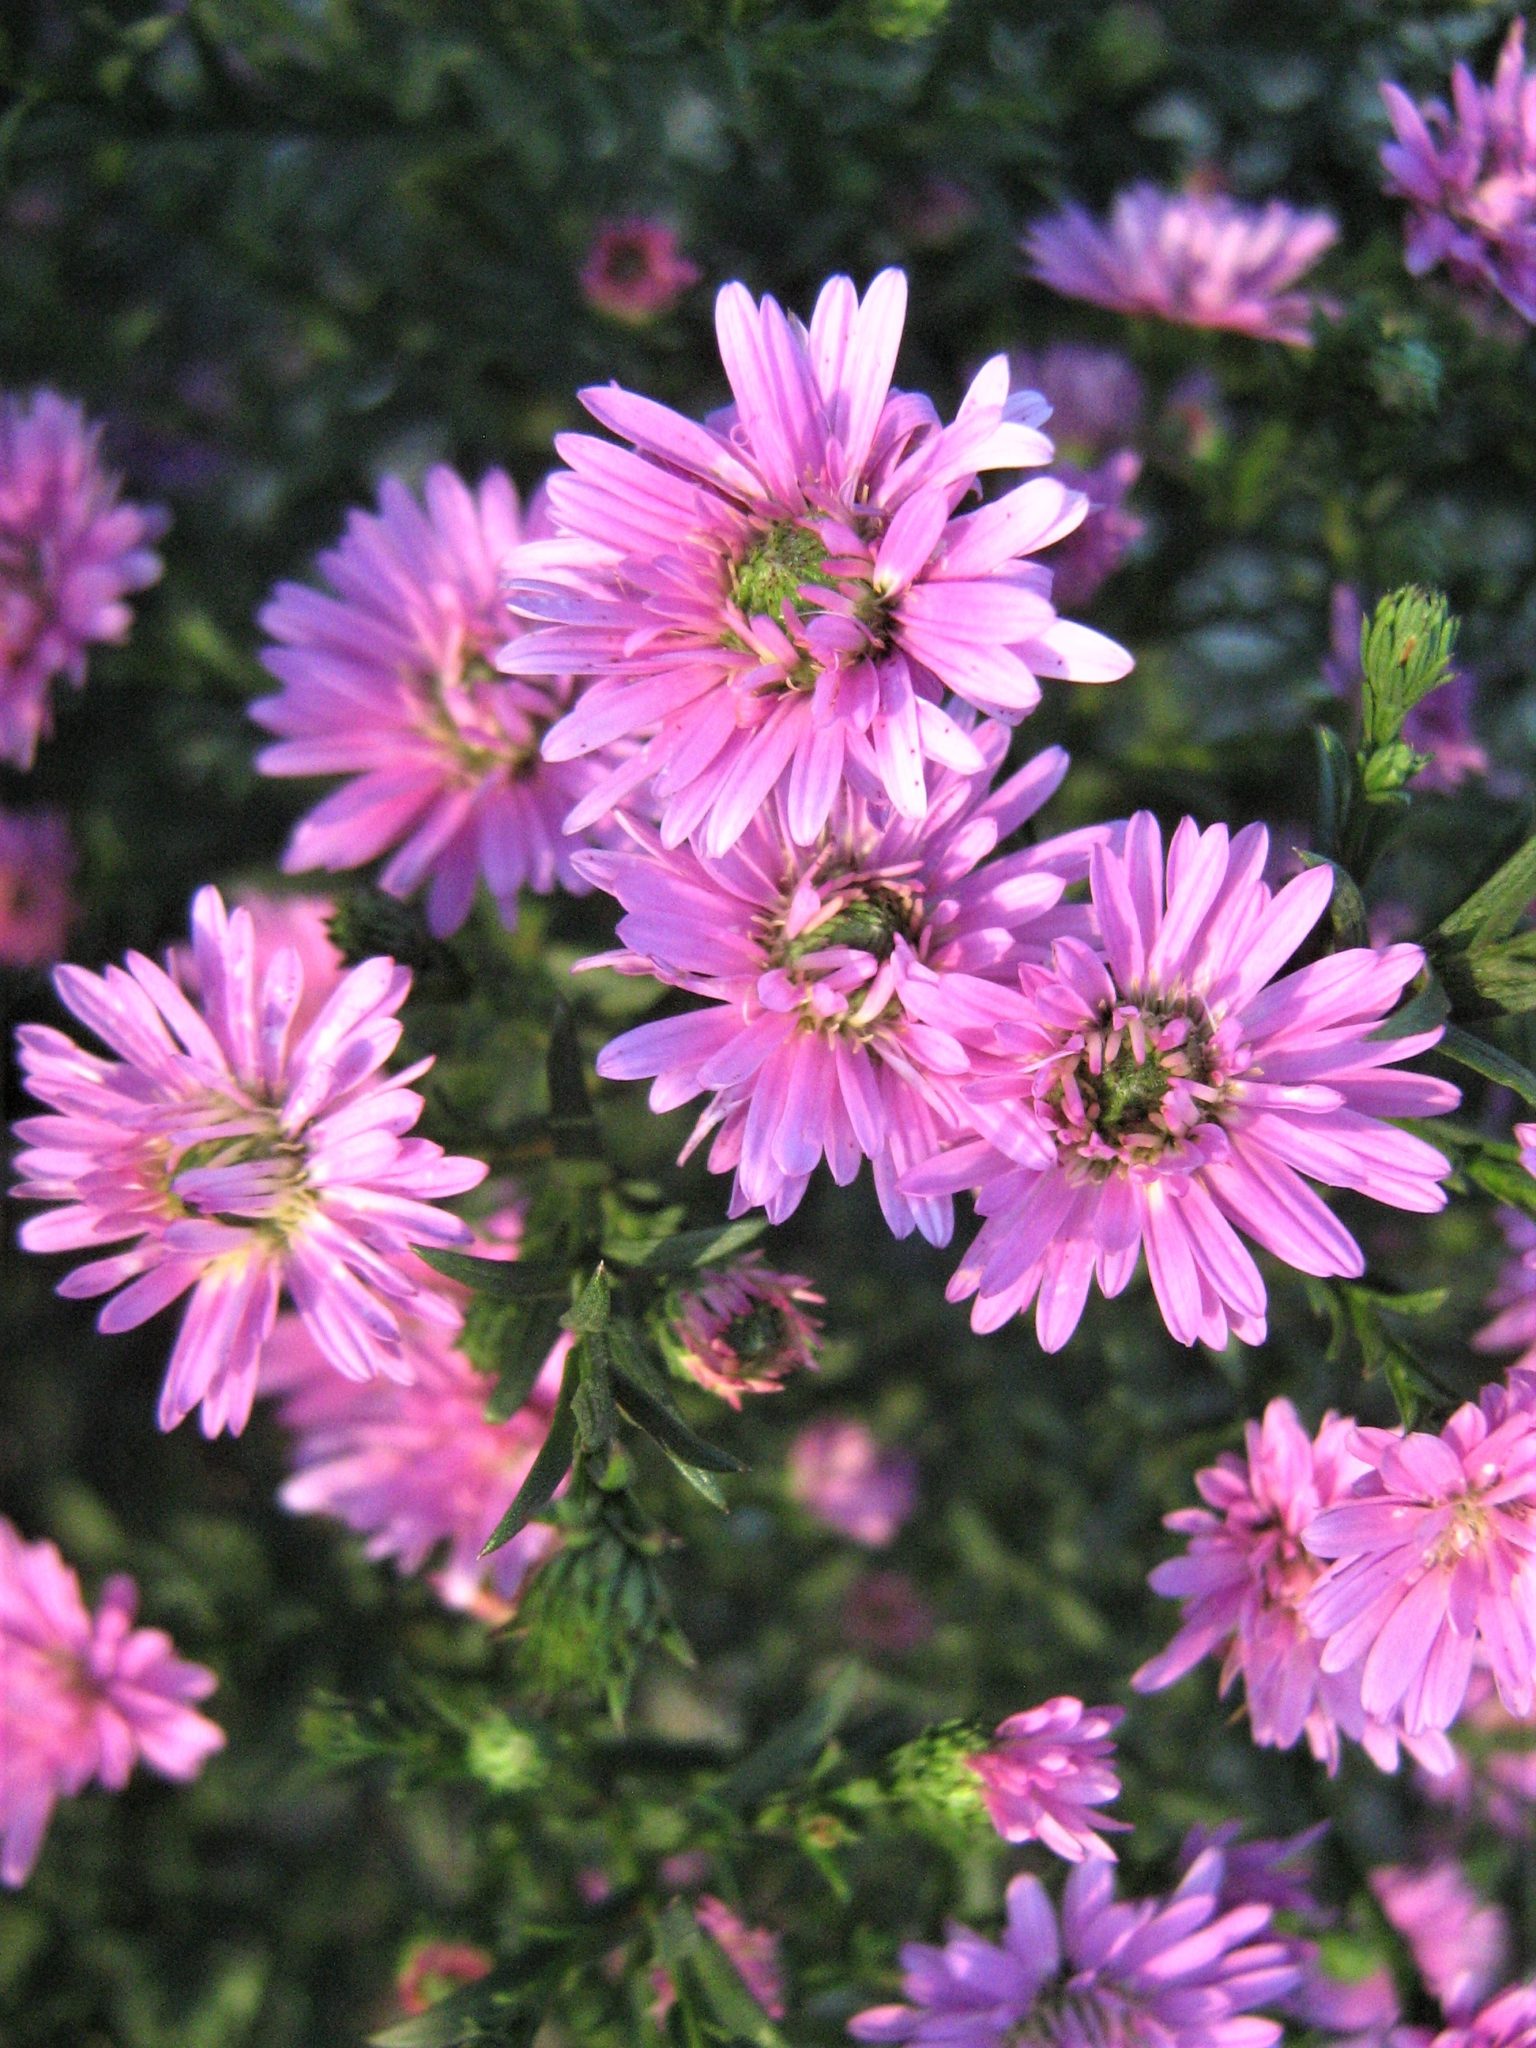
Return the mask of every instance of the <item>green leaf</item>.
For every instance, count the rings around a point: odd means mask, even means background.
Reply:
[[[1392,1040],[1427,1032],[1445,1021],[1450,1012],[1450,1004],[1444,990],[1434,977],[1430,976],[1414,995],[1367,1035],[1370,1040]]]
[[[677,1274],[724,1262],[757,1241],[766,1227],[766,1218],[753,1217],[673,1234],[665,1238],[615,1247],[614,1256],[627,1264],[636,1265],[654,1273]]]
[[[573,1401],[579,1379],[578,1346],[566,1360],[560,1391],[546,1438],[518,1493],[478,1554],[486,1557],[512,1539],[536,1515],[548,1505],[571,1463],[576,1437]]]
[[[543,2022],[543,2011],[512,2010],[523,2002],[507,1978],[501,1972],[458,1990],[431,2005],[426,2012],[408,2018],[368,2037],[370,2048],[529,2048]]]
[[[821,1753],[846,1716],[859,1685],[858,1672],[846,1666],[833,1675],[822,1694],[744,1760],[707,1795],[712,1803],[736,1809],[752,1807],[802,1773]]]
[[[619,1366],[616,1359],[613,1369],[618,1403],[630,1420],[676,1459],[709,1472],[737,1473],[745,1469],[740,1460],[696,1434],[661,1394]]]
[[[487,1421],[504,1421],[526,1402],[539,1373],[561,1333],[559,1303],[545,1301],[517,1311],[502,1311],[512,1324],[503,1343],[496,1383],[484,1409]]]
[[[664,1454],[680,1476],[712,1506],[723,1513],[729,1511],[729,1504],[717,1481],[706,1471],[680,1457],[665,1445],[661,1445]]]
[[[564,1327],[583,1335],[600,1334],[609,1322],[611,1302],[611,1287],[604,1265],[600,1260],[591,1277],[582,1289],[569,1313],[562,1319]]]
[[[1332,727],[1318,723],[1313,729],[1318,761],[1318,839],[1324,858],[1330,858],[1342,849],[1352,810],[1355,772],[1352,760],[1342,738]]]
[[[1437,1049],[1441,1054],[1496,1084],[1509,1088],[1527,1103],[1536,1106],[1536,1074],[1504,1052],[1454,1025],[1448,1025]]]
[[[1303,866],[1309,869],[1327,865],[1333,870],[1334,886],[1329,902],[1329,918],[1335,950],[1352,949],[1369,944],[1365,907],[1360,891],[1351,874],[1339,862],[1305,850],[1298,850]]]
[[[1462,951],[1495,943],[1510,936],[1536,892],[1536,835],[1532,836],[1450,915],[1443,919],[1429,941],[1431,953],[1444,949]]]
[[[567,1270],[547,1262],[500,1260],[444,1249],[418,1247],[418,1256],[443,1276],[456,1281],[494,1301],[513,1302],[535,1299],[568,1301],[571,1277]]]

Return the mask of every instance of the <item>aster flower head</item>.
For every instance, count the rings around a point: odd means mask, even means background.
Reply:
[[[1055,1854],[1075,1864],[1094,1856],[1114,1861],[1114,1852],[1099,1831],[1127,1831],[1129,1824],[1103,1815],[1096,1810],[1119,1796],[1120,1784],[1111,1760],[1115,1749],[1113,1734],[1123,1717],[1123,1710],[1111,1707],[1087,1708],[1076,1697],[1060,1696],[1002,1721],[991,1744],[967,1760],[981,1781],[983,1800],[999,1834],[1010,1843],[1038,1840]]]
[[[1480,86],[1466,65],[1458,61],[1452,74],[1450,107],[1436,99],[1419,106],[1393,81],[1380,87],[1395,136],[1380,150],[1388,194],[1409,202],[1404,256],[1410,274],[1420,276],[1443,263],[1455,283],[1479,292],[1498,294],[1527,321],[1536,321],[1536,79],[1526,70],[1523,18],[1511,24],[1489,86]]]
[[[1419,1975],[1449,2021],[1468,2018],[1499,1981],[1509,1961],[1510,1929],[1504,1910],[1481,1899],[1458,1863],[1446,1857],[1421,1869],[1396,1866],[1379,1867],[1370,1873],[1370,1887],[1390,1924],[1408,1943]]]
[[[20,1197],[57,1205],[23,1225],[19,1242],[40,1253],[123,1246],[70,1272],[58,1290],[72,1300],[110,1295],[96,1326],[108,1333],[132,1328],[191,1291],[160,1399],[159,1424],[168,1430],[201,1403],[204,1433],[243,1429],[254,1396],[258,1363],[284,1288],[323,1354],[346,1377],[409,1377],[396,1310],[420,1294],[400,1262],[411,1246],[465,1243],[468,1229],[436,1204],[482,1180],[485,1166],[409,1135],[423,1103],[408,1087],[430,1061],[391,1076],[381,1071],[397,1044],[410,972],[380,956],[349,971],[302,1034],[292,1024],[303,999],[302,965],[292,947],[278,948],[258,977],[254,922],[208,887],[193,900],[191,930],[199,1003],[195,1006],[166,972],[136,952],[100,977],[70,965],[55,971],[59,999],[108,1046],[113,1058],[88,1052],[51,1026],[23,1026],[17,1036],[27,1089],[53,1113],[21,1122]]]
[[[343,956],[330,936],[329,923],[336,910],[329,898],[302,894],[279,894],[257,889],[237,890],[234,903],[249,914],[252,926],[254,974],[259,983],[277,952],[288,947],[297,954],[302,975],[302,992],[291,1029],[295,1036],[304,1033],[334,991],[346,970]],[[200,1000],[197,958],[191,945],[179,944],[167,950],[167,969],[194,1003]]]
[[[626,324],[643,325],[669,312],[688,288],[698,282],[701,274],[696,265],[682,255],[675,230],[666,223],[640,214],[600,222],[578,277],[583,296],[595,310]]]
[[[1291,288],[1338,238],[1338,223],[1326,211],[1302,212],[1274,199],[1257,208],[1211,191],[1170,194],[1141,182],[1117,195],[1106,224],[1097,223],[1081,206],[1070,204],[1031,225],[1023,244],[1031,275],[1059,293],[1127,313],[1145,313],[1178,324],[1235,331],[1256,338],[1307,346],[1314,300]]]
[[[139,1762],[173,1781],[193,1779],[226,1738],[216,1725],[194,1709],[218,1683],[212,1671],[177,1658],[164,1631],[134,1627],[138,1595],[131,1577],[116,1575],[106,1581],[94,1616],[84,1604],[77,1576],[50,1542],[25,1543],[10,1522],[0,1517],[0,1838],[0,1882],[15,1888],[31,1873],[57,1798],[77,1795],[93,1778],[109,1790],[121,1790]]]
[[[0,805],[0,966],[32,967],[57,961],[63,954],[68,931],[76,913],[70,882],[75,866],[75,853],[65,818],[57,810],[13,811]]]
[[[1396,1769],[1402,1731],[1394,1715],[1368,1715],[1361,1702],[1359,1667],[1323,1669],[1322,1648],[1306,1621],[1306,1604],[1323,1571],[1303,1541],[1320,1512],[1343,1499],[1366,1466],[1353,1450],[1353,1425],[1330,1412],[1310,1439],[1290,1401],[1275,1399],[1259,1422],[1246,1425],[1245,1455],[1225,1453],[1195,1478],[1206,1507],[1171,1513],[1165,1525],[1190,1539],[1188,1553],[1156,1566],[1148,1581],[1156,1592],[1185,1603],[1180,1629],[1168,1647],[1132,1675],[1137,1691],[1157,1691],[1181,1678],[1207,1655],[1220,1655],[1222,1694],[1242,1679],[1250,1731],[1257,1746],[1288,1749],[1304,1736],[1312,1753],[1333,1775],[1339,1766],[1342,1736],[1358,1740],[1381,1769]],[[1408,1744],[1429,1769],[1448,1772],[1454,1759],[1442,1736],[1419,1737]]]
[[[570,762],[627,736],[644,743],[571,812],[570,829],[583,829],[648,778],[668,847],[701,830],[707,857],[729,851],[776,789],[794,843],[814,842],[847,780],[916,821],[927,811],[926,761],[975,774],[981,765],[972,740],[943,707],[945,691],[1014,723],[1039,702],[1039,676],[1109,682],[1128,672],[1131,657],[1101,636],[1056,616],[1047,571],[1026,559],[1080,522],[1087,501],[1045,476],[963,516],[956,510],[985,472],[1043,466],[1052,456],[1037,395],[1012,393],[1005,356],[985,365],[947,428],[926,398],[890,389],[905,311],[906,279],[894,269],[878,276],[861,302],[846,277],[825,285],[808,328],[734,283],[717,298],[716,332],[735,403],[700,426],[617,386],[580,394],[590,413],[631,447],[573,434],[556,442],[567,467],[547,487],[555,538],[519,549],[507,576],[512,611],[536,627],[504,650],[500,666],[515,677],[587,673],[593,685],[545,739],[546,759]]]
[[[1460,1099],[1452,1086],[1394,1065],[1438,1041],[1440,1029],[1388,1040],[1373,1035],[1424,958],[1415,945],[1345,950],[1272,981],[1325,911],[1333,872],[1314,868],[1273,892],[1263,879],[1269,834],[1256,824],[1235,835],[1184,819],[1164,855],[1157,821],[1140,812],[1117,844],[1093,847],[1089,881],[1102,941],[1056,940],[1050,966],[1022,965],[1017,1005],[994,1026],[985,1071],[961,1090],[976,1138],[904,1178],[909,1196],[978,1186],[983,1227],[949,1286],[951,1300],[977,1295],[972,1327],[987,1332],[1034,1304],[1041,1347],[1057,1351],[1076,1327],[1092,1279],[1110,1297],[1127,1287],[1144,1246],[1154,1294],[1168,1329],[1181,1344],[1263,1341],[1266,1288],[1239,1231],[1299,1271],[1316,1275],[1361,1273],[1360,1248],[1308,1184],[1308,1178],[1420,1213],[1442,1208],[1448,1161],[1428,1144],[1382,1119],[1443,1113]],[[932,1021],[947,1019],[941,986]]]
[[[803,1427],[791,1445],[786,1466],[790,1493],[809,1514],[831,1529],[868,1548],[889,1546],[916,1509],[918,1488],[917,1461],[907,1452],[882,1446],[863,1423],[851,1417],[827,1417]]]
[[[1083,874],[1092,833],[1048,841],[1015,855],[989,859],[1001,841],[1046,801],[1066,772],[1067,756],[1049,749],[992,792],[987,781],[1006,751],[1007,730],[989,721],[972,735],[982,771],[930,770],[927,815],[916,820],[846,789],[810,846],[798,843],[788,817],[794,799],[772,794],[728,853],[711,856],[697,841],[672,850],[647,826],[626,825],[633,849],[580,855],[581,870],[625,905],[618,932],[626,950],[590,963],[654,977],[706,999],[709,1006],[639,1027],[616,1038],[598,1055],[597,1073],[615,1081],[655,1076],[649,1102],[658,1111],[709,1096],[684,1155],[713,1130],[709,1167],[735,1175],[729,1214],[762,1205],[775,1223],[793,1212],[822,1157],[841,1186],[869,1159],[885,1220],[899,1237],[917,1228],[934,1243],[946,1242],[953,1224],[949,1198],[909,1200],[899,1178],[960,1129],[957,1084],[972,1062],[940,1004],[970,1023],[1007,999],[1014,963],[1043,955],[1057,932],[1089,931],[1084,911],[1059,904],[1067,882]]]
[[[163,565],[151,546],[169,523],[164,512],[120,500],[117,481],[102,468],[99,455],[100,428],[89,424],[81,407],[50,391],[40,390],[27,399],[0,393],[0,760],[22,769],[31,768],[39,740],[51,733],[50,684],[60,675],[77,688],[85,682],[88,648],[94,643],[119,643],[128,637],[133,614],[125,598],[157,581]]]
[[[674,1366],[739,1410],[743,1394],[778,1392],[791,1372],[815,1369],[821,1325],[811,1310],[824,1304],[803,1276],[779,1273],[764,1266],[759,1255],[750,1251],[725,1267],[708,1270],[677,1296],[670,1322],[663,1334],[663,1345]]]
[[[513,484],[495,469],[472,490],[452,469],[439,465],[427,473],[420,502],[396,477],[384,480],[377,512],[353,511],[338,545],[318,558],[327,591],[280,583],[259,617],[272,642],[262,659],[282,689],[252,704],[251,715],[277,739],[257,757],[266,774],[349,778],[296,825],[284,858],[285,872],[348,870],[390,854],[379,879],[386,892],[407,898],[425,885],[428,924],[438,937],[460,928],[482,877],[506,925],[516,924],[518,890],[582,889],[560,821],[613,760],[548,763],[539,754],[541,736],[572,702],[575,685],[563,674],[511,681],[496,675],[489,657],[507,638],[508,622],[498,587],[503,564],[526,533],[540,530],[536,512],[523,520]]]
[[[1362,1705],[1374,1716],[1398,1716],[1409,1733],[1448,1729],[1461,1711],[1475,1660],[1486,1662],[1502,1702],[1511,1713],[1528,1715],[1536,1701],[1536,1408],[1494,1386],[1456,1411],[1439,1434],[1360,1428],[1351,1446],[1366,1468],[1348,1494],[1311,1518],[1302,1536],[1308,1550],[1330,1566],[1306,1601],[1305,1620],[1322,1644],[1321,1668],[1329,1673],[1360,1665]]]
[[[1431,2048],[1536,2048],[1536,1984],[1520,1984],[1505,1989],[1470,2017],[1445,2029],[1435,2037]]]
[[[859,2041],[945,2044],[945,2048],[1086,2048],[1108,2042],[1157,2042],[1171,2048],[1268,2048],[1281,2037],[1278,2023],[1253,2016],[1255,2007],[1275,2002],[1295,1986],[1299,1973],[1284,1944],[1268,1938],[1271,1908],[1256,1902],[1223,1911],[1220,1898],[1224,1866],[1220,1850],[1202,1855],[1166,1900],[1116,1901],[1112,1867],[1102,1859],[1088,1859],[1071,1871],[1059,1921],[1039,1880],[1021,1874],[1007,1888],[1007,1926],[1000,1946],[954,1924],[944,1948],[909,1943],[902,1951],[906,2003],[873,2008],[853,2017],[848,2032]]]

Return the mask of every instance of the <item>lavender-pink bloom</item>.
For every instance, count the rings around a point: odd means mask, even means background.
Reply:
[[[119,500],[117,482],[99,462],[100,428],[89,425],[80,406],[42,389],[27,400],[0,394],[0,761],[30,769],[38,741],[52,731],[48,689],[56,676],[83,686],[89,645],[124,641],[133,622],[126,596],[155,582],[163,566],[150,545],[166,530],[165,513]]]
[[[569,468],[548,484],[556,538],[519,549],[507,586],[514,611],[538,626],[504,651],[500,665],[514,676],[588,673],[593,685],[544,742],[547,760],[570,761],[627,736],[645,744],[571,813],[572,830],[591,822],[650,777],[668,847],[701,830],[710,858],[731,848],[775,789],[793,841],[813,842],[847,780],[916,821],[927,811],[926,761],[974,775],[982,766],[972,739],[942,706],[945,691],[1013,723],[1039,702],[1038,676],[1109,682],[1127,673],[1131,657],[1098,634],[1057,618],[1047,572],[1026,559],[1080,522],[1087,501],[1045,476],[978,510],[953,516],[983,472],[1048,463],[1052,445],[1037,429],[1044,401],[1011,391],[1006,357],[993,358],[975,379],[954,424],[942,427],[928,399],[889,388],[905,313],[905,277],[884,271],[861,302],[846,277],[824,287],[808,330],[736,283],[720,292],[715,325],[735,404],[701,426],[616,386],[581,393],[590,413],[634,448],[571,434],[556,443]]]
[[[1148,313],[1178,324],[1228,330],[1298,346],[1307,346],[1314,300],[1290,288],[1338,238],[1338,224],[1325,212],[1302,213],[1275,199],[1253,208],[1217,192],[1167,193],[1146,182],[1119,193],[1103,226],[1075,203],[1031,225],[1023,244],[1032,275],[1058,292],[1127,313]]]
[[[1419,1975],[1449,2021],[1467,2019],[1502,1977],[1509,1960],[1510,1926],[1503,1910],[1480,1899],[1460,1865],[1446,1858],[1421,1869],[1392,1866],[1372,1870],[1370,1885],[1388,1921],[1410,1946]]]
[[[65,818],[57,811],[14,812],[0,805],[0,966],[32,967],[57,961],[64,952],[68,929],[77,911],[69,883],[75,866],[75,853]]]
[[[1463,2023],[1449,2027],[1434,2037],[1432,2048],[1536,2048],[1536,1984],[1521,1984],[1506,1989]]]
[[[788,1454],[787,1473],[790,1493],[813,1518],[869,1549],[889,1546],[916,1508],[918,1484],[917,1463],[910,1453],[881,1446],[863,1423],[851,1417],[827,1417],[805,1426],[794,1439]]]
[[[786,2011],[779,1936],[770,1929],[750,1927],[725,1902],[710,1894],[701,1895],[695,1906],[695,1918],[702,1929],[719,1945],[740,1975],[755,2001],[771,2019],[782,2019]]]
[[[279,894],[257,889],[236,891],[235,904],[249,914],[253,929],[255,978],[259,984],[275,954],[286,946],[297,954],[302,976],[302,993],[290,1031],[297,1037],[307,1030],[343,977],[346,964],[330,935],[329,924],[335,908],[328,898],[303,894]],[[173,945],[166,958],[169,971],[195,1003],[200,999],[196,956],[191,945]]]
[[[1484,1352],[1518,1351],[1513,1368],[1536,1367],[1536,1220],[1516,1210],[1501,1210],[1498,1218],[1511,1254],[1486,1305],[1495,1312],[1493,1319],[1475,1334],[1473,1347]],[[1536,1125],[1525,1128],[1536,1134]]]
[[[1123,1718],[1123,1710],[1111,1707],[1087,1708],[1075,1697],[1060,1696],[1002,1721],[991,1745],[966,1760],[982,1782],[982,1796],[998,1833],[1010,1843],[1037,1840],[1061,1858],[1077,1863],[1089,1857],[1115,1858],[1099,1830],[1124,1832],[1130,1824],[1101,1815],[1096,1809],[1119,1797],[1120,1785],[1111,1762],[1115,1748],[1113,1733]]]
[[[1525,68],[1524,20],[1513,22],[1499,56],[1491,86],[1481,87],[1463,62],[1452,73],[1450,107],[1437,99],[1417,106],[1397,84],[1387,81],[1381,88],[1396,139],[1381,148],[1387,193],[1409,201],[1405,253],[1407,268],[1416,277],[1443,263],[1456,284],[1501,295],[1526,321],[1536,321],[1536,79]]]
[[[77,1795],[93,1777],[109,1790],[121,1790],[138,1762],[173,1780],[191,1780],[225,1741],[222,1731],[190,1704],[205,1699],[218,1683],[213,1672],[175,1657],[170,1639],[160,1630],[133,1627],[138,1595],[131,1577],[116,1575],[106,1581],[94,1617],[82,1599],[78,1579],[51,1542],[25,1543],[11,1524],[0,1516],[0,1810],[0,1882],[13,1887],[24,1882],[34,1863],[57,1798]]]
[[[675,229],[664,222],[643,216],[628,216],[600,223],[578,277],[583,296],[594,309],[626,324],[642,325],[670,311],[685,290],[700,280],[698,267],[681,254]]]
[[[386,1076],[411,975],[389,958],[375,958],[348,972],[302,1036],[292,1030],[304,989],[298,953],[283,946],[257,975],[255,930],[248,911],[229,913],[211,887],[193,899],[192,948],[200,999],[196,1007],[165,972],[137,952],[102,978],[70,965],[55,972],[60,1000],[119,1056],[102,1059],[48,1026],[23,1026],[17,1037],[28,1090],[57,1113],[18,1124],[22,1197],[61,1205],[25,1223],[19,1239],[28,1250],[53,1253],[129,1242],[128,1247],[74,1269],[58,1290],[74,1300],[112,1294],[97,1320],[104,1333],[132,1328],[192,1290],[162,1390],[158,1419],[168,1429],[201,1403],[204,1433],[243,1429],[255,1391],[257,1367],[285,1287],[323,1354],[345,1376],[408,1378],[395,1309],[419,1297],[400,1260],[411,1246],[464,1243],[468,1229],[436,1204],[478,1183],[486,1168],[409,1133],[423,1105],[408,1086],[431,1062]]]
[[[777,1392],[790,1372],[815,1369],[821,1326],[810,1310],[824,1303],[803,1276],[779,1273],[764,1266],[758,1254],[749,1252],[728,1266],[707,1271],[676,1297],[670,1322],[662,1333],[662,1343],[673,1366],[739,1410],[743,1394]]]
[[[463,924],[482,876],[506,925],[516,923],[518,890],[581,889],[561,819],[614,759],[553,765],[539,757],[541,735],[572,702],[574,685],[563,675],[511,682],[495,675],[489,657],[506,639],[509,625],[498,587],[504,563],[538,518],[522,522],[512,482],[493,469],[472,492],[454,471],[440,465],[426,474],[423,505],[396,478],[385,479],[377,513],[351,512],[341,542],[318,560],[330,594],[292,583],[279,584],[260,618],[275,643],[262,657],[282,693],[255,701],[250,713],[279,739],[257,757],[267,774],[349,777],[296,826],[285,856],[285,871],[353,869],[393,849],[379,879],[384,890],[405,898],[426,884],[428,925],[441,937]]]
[[[1273,2003],[1295,1987],[1299,1973],[1284,1944],[1267,1938],[1272,1911],[1258,1902],[1222,1911],[1223,1855],[1212,1849],[1199,1858],[1167,1900],[1116,1902],[1111,1867],[1100,1858],[1081,1863],[1068,1878],[1058,1932],[1057,1918],[1038,1879],[1021,1874],[1007,1888],[1007,1924],[1001,1947],[955,1925],[944,1948],[909,1943],[902,1951],[906,2004],[873,2008],[854,2017],[848,2031],[859,2041],[944,2044],[944,2048],[1089,2048],[1089,2044],[1158,2043],[1160,2048],[1268,2048],[1281,2037],[1278,2023],[1251,2016],[1257,2006]]]
[[[1395,1063],[1438,1042],[1440,1029],[1388,1040],[1373,1034],[1424,960],[1417,946],[1345,950],[1272,981],[1327,907],[1333,871],[1316,868],[1273,893],[1262,879],[1269,835],[1255,824],[1229,840],[1226,828],[1180,823],[1165,857],[1156,819],[1138,813],[1118,846],[1095,846],[1089,874],[1102,949],[1067,936],[1054,944],[1052,966],[1019,969],[1020,996],[979,1046],[978,1075],[961,1090],[976,1137],[904,1179],[904,1190],[920,1197],[975,1186],[984,1226],[949,1285],[951,1300],[977,1295],[972,1327],[989,1332],[1038,1300],[1036,1330],[1043,1349],[1057,1351],[1076,1328],[1092,1279],[1110,1297],[1127,1287],[1144,1245],[1153,1289],[1168,1330],[1184,1344],[1264,1339],[1265,1286],[1239,1230],[1302,1273],[1360,1274],[1361,1251],[1302,1175],[1416,1212],[1439,1210],[1449,1162],[1429,1145],[1382,1119],[1443,1113],[1460,1099],[1449,1083],[1397,1070]],[[962,1026],[938,989],[931,1021]]]
[[[1144,399],[1141,379],[1129,360],[1116,351],[1062,344],[1033,357],[1014,353],[1009,360],[1016,387],[1038,390],[1052,405],[1048,425],[1059,454],[1054,473],[1086,496],[1090,508],[1079,527],[1052,546],[1044,558],[1053,575],[1052,600],[1061,608],[1077,609],[1087,604],[1143,533],[1145,524],[1125,504],[1141,473],[1141,456],[1130,442],[1141,428]]]
[[[945,1243],[954,1221],[949,1198],[907,1200],[899,1178],[961,1129],[957,1086],[972,1064],[951,1020],[991,1016],[1017,961],[1041,957],[1057,933],[1090,930],[1084,911],[1058,906],[1065,884],[1083,874],[1091,832],[989,860],[999,843],[1048,799],[1066,771],[1066,755],[1052,748],[989,793],[989,775],[1006,753],[1006,729],[989,721],[973,733],[980,773],[930,769],[928,812],[917,821],[845,789],[811,845],[798,845],[782,792],[770,797],[729,852],[712,856],[695,843],[669,851],[648,827],[628,825],[635,850],[582,854],[581,871],[622,901],[627,913],[617,928],[627,951],[593,962],[655,977],[707,999],[709,1006],[623,1033],[598,1055],[598,1074],[620,1080],[655,1076],[650,1105],[666,1111],[704,1092],[709,1098],[685,1153],[713,1129],[710,1168],[736,1174],[729,1214],[762,1205],[775,1223],[792,1213],[823,1156],[840,1186],[851,1182],[866,1157],[890,1228]]]

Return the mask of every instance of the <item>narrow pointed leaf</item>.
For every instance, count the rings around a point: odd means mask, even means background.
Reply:
[[[512,1539],[537,1514],[547,1506],[569,1468],[575,1446],[575,1423],[572,1404],[579,1377],[576,1348],[566,1360],[561,1388],[544,1443],[520,1490],[479,1553],[482,1557],[490,1554]]]
[[[439,1273],[492,1300],[508,1302],[541,1299],[569,1300],[570,1275],[566,1269],[547,1262],[501,1260],[431,1247],[417,1247],[417,1255]]]
[[[1453,1025],[1448,1025],[1438,1049],[1445,1056],[1496,1084],[1509,1088],[1526,1103],[1536,1106],[1536,1073],[1489,1043]]]

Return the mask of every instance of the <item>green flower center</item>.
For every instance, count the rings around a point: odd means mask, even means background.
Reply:
[[[816,532],[788,521],[779,521],[768,528],[731,570],[730,589],[732,600],[747,618],[766,615],[783,627],[785,603],[793,603],[804,584],[835,587],[837,579],[825,571],[827,552]]]
[[[915,904],[901,892],[876,886],[864,894],[851,898],[834,915],[781,946],[781,965],[792,966],[808,954],[839,947],[861,951],[880,961],[891,955],[897,935],[912,940],[917,936],[918,921]]]
[[[772,1303],[760,1302],[730,1323],[722,1334],[722,1342],[744,1365],[751,1366],[777,1359],[784,1351],[786,1342],[783,1315]]]
[[[1086,1101],[1098,1103],[1097,1131],[1108,1143],[1117,1143],[1129,1133],[1152,1129],[1150,1119],[1161,1106],[1171,1078],[1161,1059],[1149,1047],[1145,1061],[1138,1060],[1127,1036],[1114,1057],[1096,1077],[1080,1067],[1076,1079]]]

